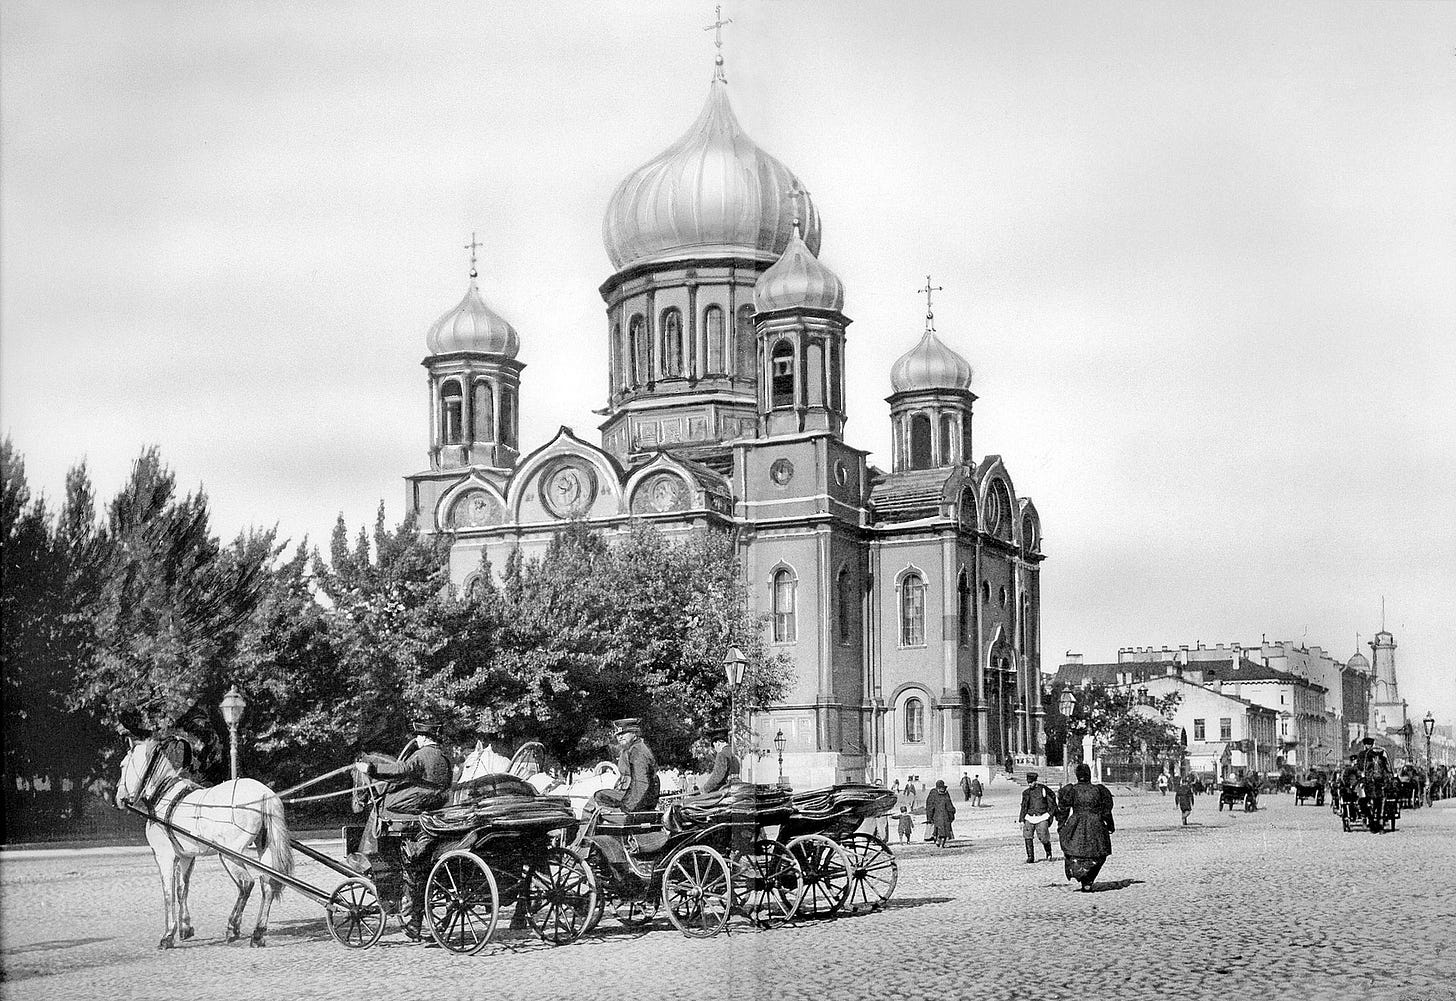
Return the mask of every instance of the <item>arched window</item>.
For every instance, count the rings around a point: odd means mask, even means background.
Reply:
[[[681,313],[674,307],[663,311],[661,323],[663,343],[663,375],[674,377],[684,375],[684,349]]]
[[[462,407],[463,403],[462,392],[459,382],[452,379],[441,385],[440,392],[440,439],[442,444],[459,444],[462,439]]]
[[[707,343],[707,370],[709,374],[726,374],[727,348],[727,336],[723,311],[717,304],[707,307],[704,318]]]
[[[906,744],[919,744],[924,742],[924,733],[925,713],[923,701],[917,697],[911,697],[904,702],[904,735]]]
[[[487,442],[495,440],[494,396],[490,383],[485,380],[477,380],[473,385],[471,441]]]
[[[958,461],[954,446],[954,432],[955,422],[952,415],[942,415],[940,423],[940,465],[952,465]]]
[[[736,376],[741,379],[756,381],[756,336],[753,319],[754,314],[752,305],[744,305],[739,308],[736,314],[735,326]]]
[[[923,413],[915,413],[910,420],[909,464],[911,469],[926,469],[932,467],[932,430],[929,416]]]
[[[923,579],[917,573],[909,573],[903,579],[901,585],[901,634],[900,641],[902,646],[919,646],[925,643],[924,623],[925,609],[925,587]]]
[[[615,388],[619,390],[631,386],[630,357],[630,352],[622,331],[621,322],[613,322],[611,332],[611,348],[613,355],[615,370]]]
[[[772,584],[773,632],[774,643],[790,643],[796,641],[795,594],[796,582],[792,572],[787,569],[780,569],[773,574]]]
[[[827,346],[828,369],[827,373],[829,397],[829,408],[836,412],[842,409],[841,369],[839,355],[839,346],[835,340],[830,339]]]
[[[972,459],[972,420],[970,412],[962,413],[961,422],[961,462],[970,463]]]
[[[805,402],[808,406],[821,407],[826,404],[826,393],[824,355],[823,346],[818,342],[810,342],[806,352],[806,392],[807,397]]]
[[[852,576],[847,568],[840,570],[837,580],[837,602],[838,642],[843,645],[850,645],[853,641],[854,610],[857,603],[857,596]]]
[[[631,355],[632,383],[637,386],[644,386],[650,381],[651,363],[651,354],[645,321],[641,315],[634,315],[629,324],[629,338]]]
[[[963,569],[959,575],[957,589],[957,605],[958,637],[959,645],[963,647],[969,646],[973,611],[970,585],[967,572]]]
[[[794,394],[795,372],[793,345],[789,341],[781,340],[774,345],[771,357],[771,409],[785,408],[794,406]]]
[[[983,580],[981,586],[982,604],[989,605],[991,598],[991,588],[988,581]]]
[[[517,442],[517,428],[516,395],[514,388],[509,386],[501,386],[500,403],[499,440],[504,444],[514,448]]]
[[[1036,528],[1034,520],[1029,513],[1022,519],[1022,545],[1025,552],[1035,552],[1037,548]]]

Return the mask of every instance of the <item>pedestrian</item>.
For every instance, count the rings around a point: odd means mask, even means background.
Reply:
[[[1053,859],[1050,837],[1050,823],[1056,809],[1056,797],[1046,785],[1040,782],[1038,772],[1028,772],[1027,777],[1029,784],[1022,796],[1018,821],[1021,825],[1026,853],[1026,863],[1035,863],[1034,841],[1039,839],[1044,847],[1046,862]]]
[[[897,797],[897,801],[901,791],[901,785],[900,781],[897,777],[893,782],[891,789]]]
[[[901,805],[898,821],[898,830],[902,844],[909,844],[914,830],[914,818],[909,812],[908,807]]]
[[[971,785],[968,773],[964,772],[959,783],[963,793],[963,800],[969,802],[971,798]]]
[[[982,806],[983,787],[978,776],[971,778],[970,788],[972,805],[978,807]]]
[[[1062,788],[1059,793],[1057,815],[1066,877],[1079,882],[1081,891],[1091,892],[1096,879],[1112,849],[1110,836],[1114,831],[1112,794],[1101,784],[1092,784],[1090,767],[1084,762],[1077,765],[1075,771],[1076,783]]]
[[[1189,816],[1193,807],[1194,795],[1191,775],[1186,777],[1175,793],[1175,803],[1181,812],[1183,826],[1187,826]]]
[[[1166,796],[1168,791],[1169,782],[1168,775],[1164,772],[1160,772],[1157,779],[1157,787],[1162,795]]]
[[[905,794],[910,800],[909,806],[913,810],[917,804],[917,790],[912,777],[907,782],[905,788]]]
[[[927,823],[933,827],[932,839],[938,846],[944,848],[953,836],[952,825],[956,811],[944,780],[937,780],[935,787],[928,793],[925,806]]]

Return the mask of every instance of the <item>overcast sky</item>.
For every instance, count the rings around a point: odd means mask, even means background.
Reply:
[[[921,333],[924,274],[934,276],[940,334],[976,367],[976,456],[998,452],[1044,519],[1044,668],[1070,650],[1107,661],[1124,645],[1301,639],[1347,657],[1379,628],[1383,594],[1404,693],[1416,714],[1456,712],[1456,4],[733,3],[724,37],[731,98],[746,131],[799,175],[824,216],[823,258],[847,285],[849,438],[888,468],[888,370]],[[522,446],[533,449],[564,423],[594,441],[607,379],[601,217],[616,182],[682,134],[700,110],[712,71],[712,4],[7,3],[0,7],[0,423],[26,457],[32,483],[58,496],[66,467],[84,457],[103,497],[115,491],[141,447],[156,442],[185,485],[206,487],[220,532],[277,522],[286,536],[324,541],[339,511],[356,527],[384,498],[391,520],[403,515],[403,476],[426,464],[425,329],[465,292],[469,233],[479,231],[483,295],[522,335]]]

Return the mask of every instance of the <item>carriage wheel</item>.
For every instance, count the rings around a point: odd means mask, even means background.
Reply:
[[[587,865],[593,874],[597,890],[596,904],[587,921],[583,934],[590,932],[598,925],[608,906],[612,907],[614,917],[624,926],[630,928],[643,927],[655,920],[659,905],[657,897],[623,896],[623,890],[601,850],[595,845],[591,845],[587,857]]]
[[[574,941],[587,931],[599,916],[597,880],[592,870],[580,856],[568,849],[553,847],[548,849],[544,865],[532,865],[529,877],[529,900],[527,917],[533,929],[542,940],[554,945],[562,945]]]
[[[325,906],[326,925],[332,938],[347,948],[366,949],[377,943],[385,928],[385,914],[379,900],[377,888],[370,880],[355,877],[347,879],[332,892]]]
[[[804,890],[802,870],[798,863],[782,844],[769,840],[757,840],[745,851],[736,852],[733,856],[733,882],[736,907],[746,915],[751,922],[762,927],[771,927],[793,919]]]
[[[631,898],[618,898],[612,901],[614,916],[619,923],[628,928],[641,928],[650,924],[656,919],[660,905],[659,897],[654,896]]]
[[[808,833],[789,841],[788,849],[803,870],[805,888],[797,913],[802,917],[821,918],[833,916],[843,905],[849,892],[853,867],[849,854],[838,843],[824,835]]]
[[[425,888],[425,909],[431,935],[443,947],[455,953],[473,955],[485,947],[494,932],[499,916],[499,894],[496,881],[490,869],[480,858],[468,851],[457,849],[443,853],[432,868]]]
[[[715,936],[726,927],[733,907],[732,871],[721,853],[705,845],[691,845],[676,852],[668,861],[662,880],[662,903],[672,924],[687,937],[706,938]]]
[[[879,909],[891,898],[898,882],[898,863],[890,846],[876,836],[855,832],[839,842],[851,858],[850,885],[844,906],[852,911]]]

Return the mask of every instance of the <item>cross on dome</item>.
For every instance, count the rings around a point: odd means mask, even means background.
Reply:
[[[925,294],[927,302],[926,323],[926,329],[927,333],[934,332],[932,300],[932,293],[935,291],[942,291],[944,287],[938,286],[930,286],[931,277],[927,274],[925,286],[916,290],[919,293]]]
[[[787,194],[792,206],[792,224],[796,235],[800,235],[802,223],[802,199],[808,196],[808,192],[801,187],[795,178],[795,182],[790,188]]]
[[[477,240],[475,231],[472,231],[471,242],[465,245],[464,248],[470,250],[470,278],[474,279],[478,277],[477,266],[477,249],[484,245]]]
[[[717,51],[715,58],[715,78],[726,82],[726,77],[723,70],[722,41],[721,28],[727,24],[732,23],[732,19],[723,19],[721,15],[722,9],[721,5],[716,5],[715,10],[715,23],[704,27],[705,31],[711,30],[715,32],[715,47]]]

